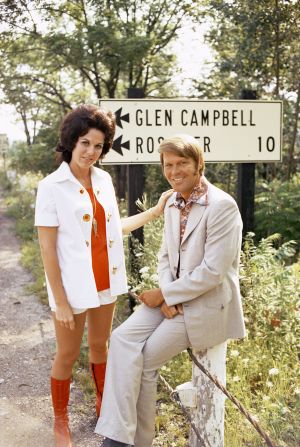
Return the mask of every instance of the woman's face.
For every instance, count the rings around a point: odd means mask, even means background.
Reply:
[[[72,152],[72,158],[70,163],[70,167],[84,169],[88,169],[98,160],[101,155],[103,148],[105,138],[105,134],[101,131],[92,127],[87,133],[79,138]]]

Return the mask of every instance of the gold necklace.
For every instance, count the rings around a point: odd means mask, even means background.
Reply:
[[[95,195],[93,190],[92,188],[93,198],[92,206],[93,208],[93,212],[92,227],[96,238],[97,236],[98,238],[98,226],[97,221],[95,217],[96,213],[96,200]]]

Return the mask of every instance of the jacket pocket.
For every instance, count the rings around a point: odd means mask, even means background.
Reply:
[[[224,308],[229,304],[232,299],[232,291],[230,287],[226,281],[224,281],[224,282],[212,290],[206,293],[201,297],[202,303],[205,307],[210,308],[218,309],[222,310]]]

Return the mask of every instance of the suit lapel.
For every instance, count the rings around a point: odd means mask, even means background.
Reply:
[[[177,252],[179,251],[180,241],[180,211],[174,206],[170,206],[169,209],[169,220],[168,224],[171,228],[167,228],[167,232],[166,233],[168,237],[172,238],[172,244],[171,246],[175,247]]]
[[[206,206],[201,205],[197,203],[194,203],[191,209],[188,219],[184,234],[181,243],[184,243],[185,241],[200,222],[203,216],[206,209]]]

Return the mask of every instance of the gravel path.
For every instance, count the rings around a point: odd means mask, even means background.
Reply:
[[[52,434],[52,411],[49,391],[49,380],[52,358],[55,344],[53,328],[48,307],[40,303],[37,297],[26,293],[25,289],[31,280],[30,274],[24,270],[20,264],[20,244],[14,232],[14,221],[5,215],[5,208],[3,200],[0,195],[0,447],[50,447],[54,446]],[[85,403],[81,392],[74,384],[71,391],[70,414],[71,427],[74,447],[101,447],[101,438],[93,433],[96,421],[93,405]]]

